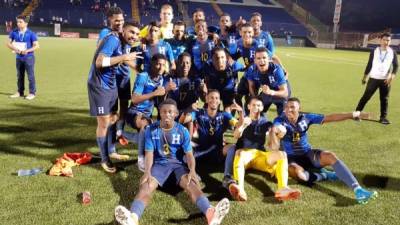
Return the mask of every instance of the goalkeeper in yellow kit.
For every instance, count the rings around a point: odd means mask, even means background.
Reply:
[[[235,200],[242,201],[247,201],[247,195],[244,189],[244,178],[246,169],[253,169],[265,172],[276,177],[278,185],[278,189],[275,193],[275,198],[281,201],[298,199],[301,194],[300,190],[291,188],[287,186],[288,174],[288,166],[286,154],[283,152],[278,150],[266,151],[264,146],[266,142],[266,136],[273,124],[261,115],[263,110],[263,104],[261,99],[257,97],[251,97],[247,106],[249,110],[249,114],[246,118],[242,115],[238,125],[234,132],[234,136],[237,140],[236,147],[237,150],[235,155],[233,172],[234,178],[237,182],[229,184],[229,192]],[[270,134],[270,138],[276,138],[274,134]]]

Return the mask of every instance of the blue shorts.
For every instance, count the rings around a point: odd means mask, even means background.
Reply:
[[[105,89],[101,87],[98,87],[88,84],[88,92],[90,111],[90,115],[93,116],[103,116],[108,115],[115,111],[115,105],[117,105],[117,101],[118,97],[117,89]]]
[[[302,168],[306,170],[315,169],[320,169],[322,168],[320,164],[320,157],[322,150],[317,149],[313,149],[311,150],[310,150],[306,153],[302,155],[289,155],[288,158],[288,164],[293,163],[295,163],[302,167]]]
[[[131,88],[130,77],[122,76],[116,76],[116,80],[118,89],[118,98],[121,100],[130,100],[131,98]]]
[[[159,186],[163,187],[164,184],[172,174],[175,176],[176,180],[176,184],[178,185],[183,175],[188,174],[189,170],[186,165],[180,163],[174,162],[169,162],[166,164],[162,164],[155,162],[154,163],[151,170],[151,174],[157,181],[159,185]]]
[[[194,158],[196,159],[196,163],[219,163],[224,161],[224,157],[222,151],[222,147],[220,147],[216,145],[213,145],[207,149],[201,148],[201,146],[194,147],[193,152]]]

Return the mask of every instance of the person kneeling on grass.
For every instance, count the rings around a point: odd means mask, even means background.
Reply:
[[[239,183],[231,183],[229,186],[229,192],[235,200],[242,201],[247,201],[247,195],[244,189],[244,182],[245,170],[250,168],[269,173],[271,175],[276,177],[278,184],[278,189],[275,193],[275,198],[280,201],[289,200],[294,200],[299,198],[301,194],[300,190],[291,188],[287,186],[288,176],[288,166],[286,154],[280,150],[266,151],[264,146],[266,141],[266,136],[273,124],[265,118],[261,116],[263,109],[262,99],[258,97],[251,97],[247,106],[250,112],[249,116],[245,117],[242,112],[238,127],[234,130],[234,137],[238,140],[236,144],[236,149],[237,149],[234,161],[234,179]]]
[[[182,125],[174,121],[175,117],[178,116],[178,112],[176,102],[170,98],[160,104],[159,109],[161,120],[148,126],[145,131],[145,171],[140,181],[139,191],[129,210],[122,206],[115,207],[115,216],[117,221],[123,225],[133,225],[138,224],[138,221],[143,213],[145,208],[150,202],[152,193],[156,190],[158,186],[163,186],[170,176],[175,176],[177,183],[189,196],[206,217],[208,224],[217,225],[221,223],[224,216],[228,213],[230,204],[228,199],[224,198],[214,208],[201,190],[195,169],[195,159],[194,159],[188,130]],[[187,165],[182,162],[183,154],[187,159]]]
[[[347,166],[332,152],[315,149],[312,148],[308,141],[308,137],[307,132],[312,124],[320,124],[358,118],[363,119],[367,119],[371,116],[367,113],[356,111],[352,113],[341,113],[325,115],[310,113],[300,113],[300,101],[297,97],[289,98],[283,114],[274,120],[274,125],[271,132],[274,133],[281,139],[279,144],[279,139],[271,139],[271,146],[278,150],[280,144],[288,156],[289,166],[289,172],[291,176],[299,180],[311,184],[316,181],[323,180],[341,180],[350,188],[354,191],[357,202],[361,204],[366,204],[369,200],[378,197],[377,191],[369,191],[361,187],[359,183]],[[335,172],[324,169],[327,166],[331,166]],[[320,169],[320,173],[311,172]]]

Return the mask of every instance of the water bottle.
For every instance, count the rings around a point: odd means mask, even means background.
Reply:
[[[18,170],[18,176],[32,176],[37,174],[41,172],[42,171],[41,168],[35,168],[31,169],[25,170],[22,169]]]

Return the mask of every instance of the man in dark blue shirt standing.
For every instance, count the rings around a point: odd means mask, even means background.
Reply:
[[[16,57],[17,79],[18,92],[17,92],[9,97],[13,98],[24,97],[24,91],[25,87],[24,82],[25,70],[28,74],[29,86],[29,94],[25,97],[27,100],[31,100],[35,98],[36,92],[36,86],[35,81],[34,70],[35,58],[33,52],[39,48],[38,38],[34,32],[27,28],[29,20],[29,17],[22,16],[18,16],[16,20],[17,20],[17,29],[13,30],[9,35],[9,41],[6,46],[16,53]]]

